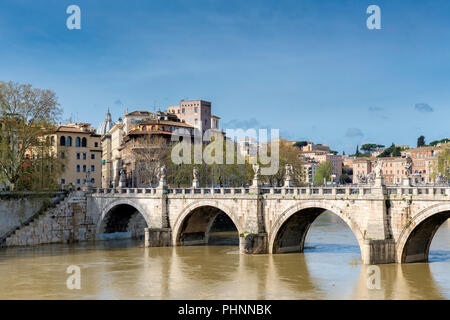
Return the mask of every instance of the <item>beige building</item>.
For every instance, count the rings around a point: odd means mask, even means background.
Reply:
[[[302,147],[302,151],[305,152],[318,151],[322,151],[327,153],[331,151],[330,150],[329,146],[320,144],[314,144],[313,142],[309,141],[308,140],[307,145],[306,145]]]
[[[410,157],[413,162],[412,172],[413,178],[415,183],[433,183],[433,169],[435,161],[439,153],[447,145],[443,144],[438,146],[427,146],[415,148],[410,149],[405,151],[405,155]]]
[[[168,106],[167,112],[174,114],[183,122],[185,122],[190,125],[199,130],[203,135],[207,129],[213,129],[213,134],[219,134],[223,136],[223,132],[219,131],[219,117],[212,115],[211,110],[211,102],[206,101],[202,100],[195,100],[187,101],[181,100],[179,106]]]
[[[304,175],[305,183],[309,184],[313,184],[314,182],[314,177],[316,173],[316,170],[319,164],[317,163],[312,162],[308,162],[303,164]]]
[[[102,153],[100,135],[96,134],[89,123],[73,123],[64,125],[57,127],[54,134],[51,137],[51,142],[55,153],[62,158],[65,159],[64,172],[59,180],[62,187],[72,187],[76,189],[87,186],[89,183],[94,187],[101,187],[101,157]]]
[[[405,166],[409,158],[401,157],[391,157],[377,158],[373,157],[371,158],[358,158],[353,161],[353,183],[358,184],[363,183],[367,183],[369,175],[375,171],[375,165],[376,161],[382,161],[382,176],[385,184],[401,184],[403,180],[406,176]]]

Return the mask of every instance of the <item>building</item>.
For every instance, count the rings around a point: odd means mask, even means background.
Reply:
[[[126,175],[125,180],[127,186],[136,187],[141,187],[155,185],[158,181],[159,168],[168,155],[169,149],[176,139],[172,139],[173,134],[178,129],[183,129],[188,131],[193,137],[195,128],[187,123],[181,121],[174,115],[163,113],[158,113],[157,118],[141,122],[138,127],[130,131],[124,138],[120,148],[122,164],[121,169],[123,169]]]
[[[193,126],[200,131],[203,135],[206,130],[213,128],[212,124],[212,120],[217,120],[216,126],[218,129],[218,122],[219,118],[212,116],[211,111],[211,102],[206,101],[202,100],[195,100],[187,101],[181,100],[179,106],[169,106],[167,110],[170,113],[176,114],[178,118],[188,124]]]
[[[54,149],[55,154],[66,160],[64,171],[59,181],[62,187],[72,187],[76,189],[86,186],[90,183],[94,187],[101,187],[101,158],[102,154],[101,141],[101,136],[97,134],[90,124],[86,123],[70,123],[72,124],[61,125],[56,128],[54,134],[50,135],[51,142]]]
[[[368,182],[370,174],[374,174],[375,166],[377,161],[382,161],[382,177],[385,184],[401,184],[404,178],[407,178],[406,173],[405,166],[409,160],[408,158],[404,157],[389,157],[377,158],[374,157],[370,158],[358,158],[353,161],[353,183],[358,184],[363,184]]]
[[[328,161],[332,163],[332,174],[333,181],[339,181],[339,179],[342,173],[343,161],[342,157],[341,155],[337,155],[331,154],[327,153],[329,154],[317,154],[312,156],[312,159],[319,163],[324,163],[322,162]]]
[[[313,142],[309,141],[308,141],[306,145],[302,147],[301,151],[306,152],[318,151],[322,151],[328,153],[330,152],[330,150],[329,146],[320,144],[314,144]]]
[[[415,183],[431,183],[433,179],[432,177],[434,161],[436,160],[438,154],[442,149],[443,146],[425,146],[423,147],[413,148],[405,151],[405,155],[410,157],[413,160],[412,175]]]
[[[305,170],[304,175],[305,183],[309,184],[313,184],[314,182],[314,177],[316,173],[316,168],[317,168],[319,164],[317,163],[312,162],[308,162],[303,164],[304,172]]]
[[[353,160],[353,183],[356,184],[364,183],[366,178],[372,171],[372,162],[375,158],[360,157],[362,158],[357,158]]]

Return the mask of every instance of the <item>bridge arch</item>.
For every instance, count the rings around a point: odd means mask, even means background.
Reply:
[[[423,210],[412,218],[407,225],[401,232],[397,242],[396,255],[397,253],[397,262],[402,263],[428,261],[429,250],[431,243],[435,234],[441,225],[450,218],[450,204],[436,204]]]
[[[96,226],[96,235],[98,239],[107,238],[104,234],[119,232],[130,232],[130,236],[133,238],[139,237],[143,237],[145,227],[149,226],[148,216],[145,209],[136,202],[126,199],[119,199],[110,203],[103,208],[99,219]],[[129,227],[133,227],[133,230],[126,229]]]
[[[361,251],[363,242],[363,235],[358,224],[345,214],[344,208],[329,203],[325,201],[315,201],[309,202],[300,202],[292,206],[283,212],[275,222],[271,229],[269,237],[269,253],[294,252],[302,252],[307,234],[311,225],[317,217],[327,210],[335,214],[344,221],[353,233],[358,243]],[[283,241],[286,246],[284,248],[280,247]]]
[[[240,235],[243,232],[239,220],[232,209],[218,201],[210,200],[201,200],[192,203],[185,207],[178,216],[174,224],[172,237],[173,245],[181,245],[187,242],[183,238],[183,233],[189,229],[192,234],[197,233],[197,237],[187,240],[192,244],[208,243],[209,231],[219,213],[223,213],[232,223]],[[208,211],[205,213],[199,212],[203,209]]]

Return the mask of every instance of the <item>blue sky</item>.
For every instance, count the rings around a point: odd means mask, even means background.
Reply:
[[[88,122],[97,127],[109,106],[115,121],[126,109],[150,109],[176,104],[182,99],[203,99],[213,102],[213,113],[222,118],[222,125],[279,128],[284,137],[295,140],[307,139],[326,144],[339,151],[354,152],[357,144],[371,142],[389,145],[393,143],[414,145],[422,133],[428,141],[450,136],[450,1],[389,1],[339,0],[246,1],[238,0],[216,1],[193,0],[175,1],[94,1],[58,0],[50,1],[0,0],[0,80],[30,83],[36,87],[55,90],[64,111],[64,118]],[[66,8],[73,3],[81,7],[82,30],[67,30],[66,25]],[[382,30],[367,30],[365,9],[371,4],[380,5]]]

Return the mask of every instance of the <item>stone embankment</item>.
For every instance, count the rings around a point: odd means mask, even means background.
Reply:
[[[86,195],[81,190],[70,194],[61,201],[55,205],[50,207],[45,211],[35,216],[30,217],[28,220],[8,235],[2,239],[1,246],[17,246],[34,245],[50,243],[67,243],[79,241],[92,240],[95,238],[95,224],[92,218],[86,214]]]

